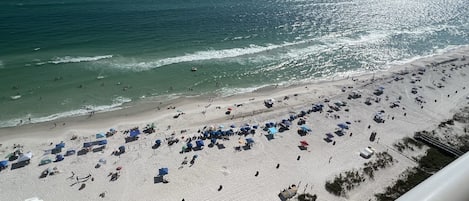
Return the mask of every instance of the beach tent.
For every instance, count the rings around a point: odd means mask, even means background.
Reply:
[[[8,165],[8,160],[2,160],[4,161],[0,161],[0,169],[6,168]]]
[[[328,137],[326,138],[333,138],[335,136],[330,133],[329,133],[324,134]]]
[[[308,126],[304,125],[303,124],[300,128],[302,131],[307,132],[311,131],[311,130]]]
[[[106,159],[102,158],[100,160],[99,158],[99,163],[106,164],[107,160],[106,162]]]
[[[24,154],[23,154],[19,157],[17,161],[18,163],[20,162],[27,161],[31,159],[33,155],[32,152],[28,152]]]
[[[96,138],[98,139],[100,138],[104,138],[107,136],[103,133],[100,133],[96,134]]]
[[[211,143],[214,144],[216,143],[217,139],[218,138],[211,138]]]
[[[160,168],[159,170],[159,174],[160,176],[167,175],[169,173],[168,168]]]
[[[249,144],[253,144],[254,142],[255,141],[251,138],[247,138],[245,139],[248,145]]]
[[[301,146],[306,147],[309,145],[307,141],[303,140],[304,141],[300,141]]]
[[[107,160],[103,158],[101,158],[101,160],[100,158],[98,162],[100,163],[105,164],[106,164]]]
[[[65,156],[68,156],[73,155],[77,152],[73,149],[70,149],[66,151]]]
[[[196,141],[197,148],[198,147],[200,147],[204,146],[204,141],[200,139]]]
[[[160,144],[161,146],[161,140],[159,139],[158,138],[155,142],[155,144],[159,146]]]
[[[188,149],[192,149],[193,148],[193,144],[190,142],[189,141],[186,145]]]
[[[336,125],[342,129],[349,129],[349,126],[347,124],[343,123],[338,123],[340,124]]]
[[[93,146],[93,143],[92,142],[85,142],[83,145],[84,149],[85,148]]]
[[[269,128],[268,129],[268,133],[274,135],[272,134],[276,134],[278,132],[276,128],[275,127],[271,127]]]
[[[136,129],[132,129],[134,130],[130,130],[130,137],[135,137],[139,135],[140,134],[141,134],[140,130]]]
[[[65,147],[65,143],[64,142],[60,142],[60,143],[55,145],[56,150],[57,149],[60,149]]]
[[[287,126],[291,126],[292,125],[291,121],[285,119],[281,121],[283,122],[282,123],[286,125]]]
[[[120,153],[125,153],[125,146],[121,145],[123,146],[121,146],[118,148]]]
[[[96,143],[99,145],[106,145],[107,144],[107,140],[101,140]]]
[[[43,165],[51,163],[53,161],[48,157],[46,157],[42,159],[41,160],[39,164],[39,165]]]
[[[58,155],[56,155],[56,162],[58,162],[64,160],[64,156],[60,154]]]

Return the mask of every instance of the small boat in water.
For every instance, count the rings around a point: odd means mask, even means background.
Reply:
[[[197,71],[197,68],[196,67],[192,67],[191,70],[192,72]]]
[[[15,96],[10,96],[11,100],[16,100],[21,98],[21,95],[13,95]]]
[[[104,76],[100,76],[102,75],[96,77],[98,78],[95,79],[99,80],[104,79]]]

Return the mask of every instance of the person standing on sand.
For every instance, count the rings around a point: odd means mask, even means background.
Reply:
[[[280,166],[280,164],[277,164],[276,168],[277,170]]]

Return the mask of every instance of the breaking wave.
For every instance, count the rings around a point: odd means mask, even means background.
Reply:
[[[133,101],[129,98],[123,97],[118,97],[113,100],[113,103],[109,105],[102,105],[98,106],[94,105],[85,105],[78,109],[57,113],[45,116],[39,117],[34,117],[34,115],[29,114],[22,117],[8,120],[4,121],[0,121],[0,127],[12,127],[20,125],[20,122],[26,123],[36,123],[52,121],[58,119],[68,117],[73,117],[86,115],[93,111],[96,112],[106,112],[121,109],[124,104]],[[25,121],[29,118],[31,118],[31,121]]]
[[[105,55],[101,56],[83,57],[64,56],[66,57],[56,57],[46,62],[41,62],[35,64],[37,65],[52,64],[56,64],[75,63],[86,62],[102,60],[103,59],[108,59],[113,57],[113,55]]]

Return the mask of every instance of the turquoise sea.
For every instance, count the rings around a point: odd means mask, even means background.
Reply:
[[[15,126],[21,121],[25,123],[47,121],[66,116],[85,115],[91,111],[104,111],[117,109],[123,105],[134,105],[140,101],[183,96],[213,95],[221,96],[250,91],[270,84],[293,84],[332,76],[371,71],[386,68],[391,65],[438,53],[469,44],[469,3],[465,0],[385,0],[198,0],[1,0],[0,5],[0,127]],[[194,66],[199,69],[195,72],[189,70]]]

